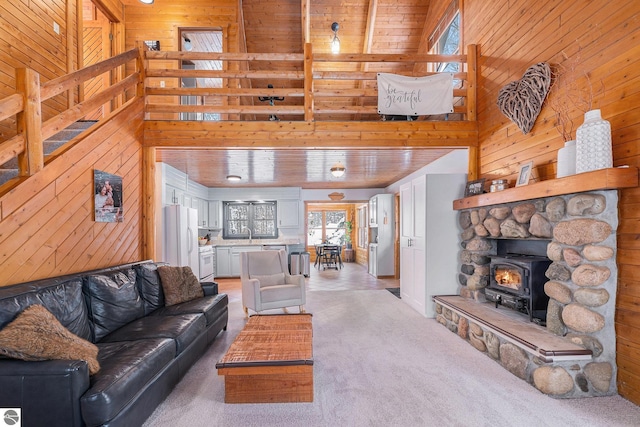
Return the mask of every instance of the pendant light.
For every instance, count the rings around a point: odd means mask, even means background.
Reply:
[[[340,41],[337,35],[337,33],[339,29],[339,25],[337,22],[333,22],[331,26],[331,30],[334,32],[334,36],[331,42],[331,53],[336,54],[340,53]]]

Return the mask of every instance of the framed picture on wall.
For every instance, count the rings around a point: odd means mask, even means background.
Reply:
[[[516,183],[516,187],[519,186],[527,185],[531,176],[533,165],[533,161],[528,162],[528,163],[521,165]]]
[[[466,186],[465,187],[465,192],[464,197],[467,197],[481,194],[485,193],[484,192],[485,177],[481,179],[467,182]]]
[[[122,178],[116,175],[111,174],[98,170],[94,170],[94,210],[96,222],[123,222],[124,215],[123,206],[123,197]]]

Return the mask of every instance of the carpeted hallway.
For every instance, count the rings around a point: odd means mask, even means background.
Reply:
[[[382,281],[377,289],[339,290],[309,290],[307,294],[307,311],[313,314],[314,338],[314,403],[260,404],[224,404],[224,378],[217,375],[215,365],[244,324],[239,288],[233,281],[221,281],[221,290],[230,296],[230,318],[228,330],[220,335],[209,350],[193,367],[182,381],[146,422],[145,426],[429,426],[640,426],[640,408],[618,396],[599,398],[561,400],[548,397],[514,376],[484,354],[480,353],[434,320],[422,317],[384,288],[394,286]]]

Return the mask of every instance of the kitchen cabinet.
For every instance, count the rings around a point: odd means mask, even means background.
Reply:
[[[240,252],[258,251],[262,251],[262,245],[245,245],[241,246],[216,246],[216,271],[217,277],[240,277]]]
[[[175,187],[169,185],[165,185],[165,199],[164,201],[166,205],[173,205],[177,204],[182,205],[183,203],[183,198],[184,194],[183,191]]]
[[[452,209],[453,201],[463,194],[467,176],[463,174],[436,174],[420,176],[400,186],[400,278],[401,300],[426,317],[435,317],[435,305],[432,300],[433,295],[456,294],[458,290],[458,254],[460,239],[457,221],[457,212]]]
[[[198,226],[201,228],[207,228],[209,223],[209,201],[202,199],[198,198],[195,199],[197,208],[198,212]]]
[[[378,225],[378,196],[375,196],[370,199],[369,204],[369,226],[372,227],[377,227]]]
[[[395,233],[394,194],[380,194],[371,198],[369,205],[370,219],[374,219],[375,223],[370,224],[370,230],[369,273],[376,277],[391,276],[395,276],[395,258],[394,251]]]
[[[186,193],[184,193],[182,200],[182,205],[189,208],[192,208],[192,196]]]
[[[216,277],[231,277],[231,247],[216,247]]]
[[[214,229],[220,229],[222,225],[220,220],[221,216],[221,210],[220,208],[221,204],[219,200],[213,200],[208,202],[208,227]]]
[[[231,261],[230,259],[231,267],[231,277],[240,277],[240,252],[261,251],[263,246],[259,245],[255,245],[253,246],[236,246],[231,248]]]
[[[277,208],[278,228],[298,228],[300,225],[300,217],[299,200],[277,200]]]

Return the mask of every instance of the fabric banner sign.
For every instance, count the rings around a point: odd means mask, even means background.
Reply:
[[[424,115],[453,113],[453,76],[450,72],[421,77],[409,77],[386,73],[377,73],[378,91],[378,113],[394,115]]]

